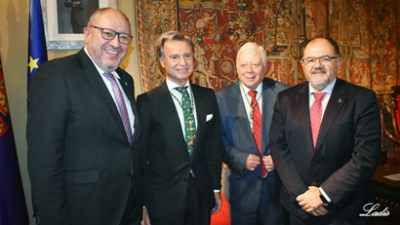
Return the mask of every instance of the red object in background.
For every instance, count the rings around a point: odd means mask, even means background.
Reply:
[[[209,225],[230,225],[229,208],[229,204],[223,194],[221,192],[222,204],[220,211],[216,214],[211,216],[211,224]]]

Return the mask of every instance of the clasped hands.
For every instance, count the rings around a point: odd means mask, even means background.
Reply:
[[[253,154],[249,154],[246,162],[245,167],[247,170],[254,171],[257,166],[261,163],[261,158]],[[271,156],[269,155],[267,156],[263,156],[262,160],[263,160],[265,167],[268,172],[275,170],[275,167]]]
[[[325,215],[329,212],[324,206],[324,204],[319,196],[320,196],[319,188],[315,186],[308,186],[309,190],[302,194],[297,197],[296,200],[298,203],[302,208],[302,209],[311,214],[314,216],[320,216]]]

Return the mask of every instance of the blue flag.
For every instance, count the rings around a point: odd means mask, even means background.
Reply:
[[[11,124],[5,86],[4,78],[2,70],[1,59],[0,60],[0,225],[29,225],[29,220],[24,195],[18,162],[13,134]]]
[[[34,73],[41,63],[48,61],[47,55],[46,38],[45,40],[44,26],[41,7],[40,0],[31,0],[30,3],[29,39],[28,52],[28,88],[32,77]]]

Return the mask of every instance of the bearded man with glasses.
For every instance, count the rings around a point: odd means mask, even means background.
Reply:
[[[132,37],[129,20],[122,12],[109,8],[97,10],[91,17],[88,26],[84,28],[85,47],[76,54],[63,58],[49,61],[41,65],[33,76],[29,89],[28,104],[27,140],[28,146],[28,166],[32,189],[32,194],[35,205],[35,215],[38,224],[63,225],[93,225],[140,225],[142,210],[142,172],[139,149],[136,144],[141,129],[134,97],[134,85],[132,77],[119,66],[127,54]]]
[[[316,38],[308,41],[304,44],[303,57],[301,61],[304,73],[308,81],[279,93],[275,104],[270,133],[271,156],[275,164],[275,168],[283,184],[281,189],[280,202],[289,211],[291,224],[298,224],[317,225],[324,224],[357,225],[366,224],[366,217],[362,217],[359,213],[364,213],[364,206],[372,200],[369,190],[370,181],[378,165],[380,158],[380,133],[379,110],[376,95],[373,91],[347,82],[337,78],[341,60],[339,45],[331,38]]]

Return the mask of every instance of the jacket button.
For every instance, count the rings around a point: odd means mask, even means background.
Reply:
[[[149,159],[147,162],[147,165],[149,165]]]
[[[127,177],[129,177],[133,175],[133,172],[129,172],[125,175],[127,175]]]
[[[316,167],[317,164],[314,162],[312,162],[311,165],[312,167]]]
[[[187,178],[183,178],[184,181],[187,181]]]

